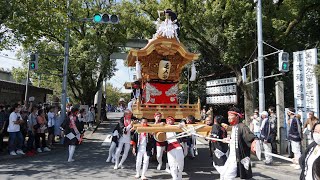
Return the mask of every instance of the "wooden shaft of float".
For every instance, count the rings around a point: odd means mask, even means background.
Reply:
[[[152,126],[144,127],[140,126],[139,128],[139,125],[136,129],[138,133],[144,132],[148,133],[157,132],[183,132],[183,130],[177,126],[166,125],[164,126],[160,126],[156,127]],[[212,127],[208,126],[206,126],[201,128],[200,128],[195,131],[199,132],[210,132]]]
[[[164,127],[167,125],[161,124],[148,124],[148,128],[151,127]],[[143,127],[142,124],[134,124],[133,126],[133,130],[134,128],[135,130],[139,127]]]
[[[136,131],[139,133],[145,132],[147,133],[162,132],[181,132],[183,131],[179,128],[175,127],[166,126],[164,127],[137,127]]]

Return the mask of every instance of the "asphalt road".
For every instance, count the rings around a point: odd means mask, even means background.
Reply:
[[[38,179],[36,180],[47,179],[104,179],[123,180],[134,179],[135,171],[135,159],[131,152],[124,164],[124,169],[113,170],[113,163],[106,163],[109,142],[108,137],[116,123],[115,119],[119,119],[122,113],[109,113],[108,117],[110,120],[101,124],[95,133],[92,134],[92,131],[87,131],[85,135],[84,143],[78,146],[75,153],[75,161],[71,163],[67,163],[68,154],[67,149],[61,145],[56,145],[54,149],[50,152],[41,153],[33,157],[1,155],[0,160],[0,180],[10,180],[14,179],[21,180]],[[185,158],[185,167],[183,175],[183,179],[207,180],[212,179],[219,179],[219,175],[211,165],[208,148],[204,143],[198,146],[199,154],[195,159]],[[253,169],[254,175],[254,179],[275,179],[292,180],[299,179],[300,170],[294,170],[285,162],[276,161],[273,166],[266,166],[260,161],[254,161],[254,165]],[[159,171],[156,170],[157,162],[151,161],[146,175],[150,179],[171,179],[171,175],[167,173],[163,170]]]

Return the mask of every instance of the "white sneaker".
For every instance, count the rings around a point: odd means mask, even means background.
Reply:
[[[25,155],[25,153],[21,150],[17,150],[16,153],[17,154],[21,155]]]
[[[75,160],[73,159],[68,159],[68,162],[73,162]]]
[[[157,170],[161,170],[161,168],[162,164],[158,164],[157,169]]]
[[[118,165],[115,165],[114,168],[116,171],[118,169]]]
[[[146,180],[148,179],[144,176],[141,176],[141,180]]]
[[[46,152],[50,152],[52,150],[47,147],[45,147],[44,150]]]
[[[297,165],[293,168],[296,170],[300,170],[300,168],[301,170],[300,165]]]
[[[135,175],[136,180],[137,179],[141,176],[137,173],[136,175]]]
[[[37,148],[37,152],[39,153],[44,152],[40,149],[42,148]]]
[[[11,151],[10,154],[11,155],[16,156],[17,155],[15,151]]]
[[[169,168],[166,168],[165,171],[170,174],[171,174],[171,172]]]

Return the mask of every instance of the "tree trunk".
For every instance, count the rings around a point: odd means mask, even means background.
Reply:
[[[254,110],[254,101],[253,97],[254,91],[253,93],[251,85],[247,85],[243,84],[242,78],[241,71],[235,68],[233,69],[238,79],[237,84],[241,89],[243,93],[244,97],[244,102],[245,120],[243,121],[248,127],[251,121],[250,118],[253,114]]]
[[[250,85],[249,86],[247,85],[243,85],[242,89],[244,94],[244,101],[245,117],[245,124],[249,126],[249,125],[251,121],[250,117],[253,115],[254,109],[255,108],[254,105],[254,101],[253,97],[254,91],[253,93],[252,89]]]

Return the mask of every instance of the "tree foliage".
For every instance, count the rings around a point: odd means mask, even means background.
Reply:
[[[128,103],[130,99],[130,94],[126,93],[122,93],[120,88],[114,87],[112,84],[108,83],[107,84],[105,88],[106,92],[106,103],[115,106],[117,106],[119,103],[120,98],[122,98],[124,99],[126,103]]]
[[[201,102],[205,102],[205,81],[211,78],[221,78],[233,76],[237,77],[242,96],[240,100],[245,102],[246,112],[252,112],[255,107],[253,102],[258,100],[253,96],[258,90],[245,84],[241,81],[241,68],[257,56],[256,46],[257,40],[255,2],[246,0],[163,0],[159,2],[155,0],[145,0],[123,1],[115,5],[106,1],[91,0],[83,1],[72,1],[70,8],[72,21],[67,20],[66,1],[40,0],[29,1],[13,0],[12,12],[9,17],[10,21],[5,21],[5,26],[11,29],[17,39],[21,41],[27,51],[36,50],[40,52],[40,71],[47,71],[53,73],[62,74],[63,57],[51,56],[45,53],[63,54],[63,49],[65,34],[65,27],[68,26],[71,30],[69,75],[68,79],[70,90],[76,99],[87,104],[92,102],[94,94],[99,88],[104,78],[109,78],[113,75],[115,63],[109,59],[110,54],[121,50],[118,45],[130,38],[151,38],[155,30],[152,22],[158,18],[157,11],[170,8],[178,14],[178,19],[181,26],[181,32],[180,39],[191,52],[201,53],[201,57],[196,63],[198,74],[198,81],[190,83],[191,99],[196,100],[197,96],[201,97]],[[263,27],[263,38],[266,43],[290,53],[310,48],[319,47],[320,35],[320,1],[316,0],[282,0],[276,5],[269,1],[262,1]],[[266,105],[275,104],[274,84],[277,79],[285,81],[286,106],[293,106],[293,93],[292,70],[284,76],[265,80],[265,89]],[[120,15],[120,24],[116,25],[96,24],[79,21],[83,18],[90,18],[98,12],[116,13]],[[277,74],[277,55],[264,57],[265,75]],[[181,83],[187,84],[187,69],[185,69],[181,78]],[[276,50],[264,44],[264,55]],[[253,64],[253,79],[257,79],[257,65]],[[61,81],[61,77],[56,77],[55,81]],[[102,56],[102,63],[96,60]]]
[[[63,68],[64,41],[66,34],[66,27],[70,28],[70,58],[68,68],[68,84],[74,99],[86,104],[93,104],[93,98],[105,78],[109,78],[114,75],[115,67],[115,60],[110,60],[110,55],[114,52],[120,51],[119,46],[125,43],[126,39],[133,38],[140,38],[150,35],[149,31],[152,24],[147,17],[140,13],[140,12],[132,2],[124,2],[117,4],[110,3],[106,1],[98,1],[94,0],[88,1],[70,1],[70,18],[67,17],[68,8],[65,1],[43,0],[28,1],[14,0],[15,4],[11,18],[5,25],[14,31],[15,36],[22,44],[27,53],[34,52],[39,52],[39,69],[36,73],[49,75],[54,74],[53,81],[61,83]],[[103,13],[116,14],[120,16],[120,24],[95,24],[90,21],[83,21],[84,18],[92,18],[95,13]]]

